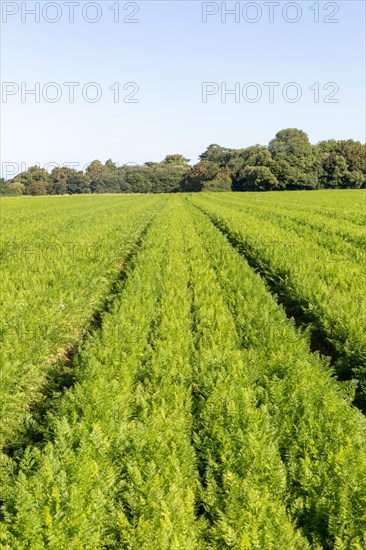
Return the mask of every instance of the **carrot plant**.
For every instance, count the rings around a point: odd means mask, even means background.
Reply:
[[[149,231],[118,301],[110,313],[104,314],[102,329],[89,338],[78,356],[75,367],[76,385],[60,398],[46,420],[47,444],[29,447],[19,463],[14,461],[6,465],[1,496],[3,521],[0,538],[3,548],[120,548],[122,544],[134,548],[196,548],[198,528],[195,519],[196,469],[191,445],[190,386],[189,364],[185,357],[190,344],[190,310],[184,273],[178,271],[183,253],[180,243],[178,220],[167,228],[164,217],[170,214],[166,209]]]
[[[309,351],[309,343],[306,336],[298,332],[272,297],[258,275],[254,274],[247,263],[204,215],[196,210],[191,213],[195,219],[199,233],[220,285],[222,295],[233,316],[236,333],[241,344],[242,360],[246,370],[249,384],[257,396],[257,408],[267,411],[274,439],[283,462],[286,480],[286,496],[287,510],[315,547],[332,548],[336,546],[362,548],[366,541],[366,446],[365,442],[366,424],[364,416],[356,409],[350,406],[350,399],[340,383],[334,380],[325,362]]]
[[[67,366],[69,357],[85,333],[95,322],[94,313],[104,308],[112,285],[124,268],[124,263],[144,229],[156,214],[162,199],[134,197],[128,198],[97,197],[89,198],[72,197],[68,198],[15,199],[6,201],[1,205],[3,237],[0,245],[2,285],[0,296],[1,319],[0,384],[0,451],[10,446],[11,452],[23,443],[22,431],[30,425],[32,407],[56,388],[61,366]]]
[[[344,256],[336,247],[326,253],[323,245],[315,242],[310,237],[282,227],[279,221],[272,221],[270,213],[267,218],[219,204],[215,198],[199,196],[193,200],[229,238],[241,251],[254,267],[262,273],[282,299],[286,303],[300,315],[307,317],[312,325],[335,350],[337,372],[344,378],[353,378],[354,384],[359,386],[358,401],[362,407],[366,405],[366,333],[364,329],[366,318],[366,306],[364,288],[364,265]]]

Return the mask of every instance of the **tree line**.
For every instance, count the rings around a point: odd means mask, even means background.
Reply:
[[[267,146],[255,145],[241,149],[230,149],[214,144],[210,145],[205,152],[200,155],[198,163],[193,166],[189,165],[189,160],[180,154],[169,155],[161,162],[147,162],[142,165],[129,165],[119,166],[110,159],[104,164],[97,159],[89,164],[84,172],[67,167],[56,167],[49,172],[41,167],[33,166],[8,181],[0,178],[0,195],[50,195],[108,193],[156,193],[218,191],[252,191],[360,188],[366,188],[366,145],[354,140],[326,140],[312,146],[306,133],[301,130],[289,128],[279,131]]]

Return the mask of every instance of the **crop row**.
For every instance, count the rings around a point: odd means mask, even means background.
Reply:
[[[366,467],[365,435],[365,420],[357,410],[351,408],[338,383],[332,379],[326,364],[310,352],[307,338],[298,332],[272,297],[258,275],[254,274],[244,259],[229,244],[226,238],[215,230],[209,220],[197,211],[192,213],[209,261],[220,285],[213,302],[221,295],[227,305],[234,321],[236,336],[241,355],[242,368],[237,364],[236,392],[252,389],[257,413],[263,415],[270,430],[272,443],[282,461],[279,471],[284,475],[284,485],[279,482],[274,484],[290,516],[310,541],[313,547],[333,548],[337,545],[341,548],[362,548],[365,543],[366,525],[365,507],[366,501],[366,487],[363,473]],[[259,428],[260,423],[254,423],[257,427],[256,434],[241,444],[241,453],[232,453],[238,469],[245,463],[244,472],[250,472],[250,480],[262,481],[270,478],[275,469],[275,454],[265,450],[261,443],[266,441],[266,433]],[[220,433],[223,439],[229,437],[232,410],[244,423],[247,415],[238,409],[245,399],[238,397],[234,400],[220,399],[220,392],[214,405],[219,417],[227,419]],[[274,541],[262,540],[258,547],[292,548],[292,545]],[[237,442],[243,432],[233,425],[232,439]],[[250,449],[254,449],[256,457],[246,463],[245,458],[250,456]],[[236,485],[236,495],[243,496],[243,485]],[[261,517],[259,504],[254,510],[255,518]],[[230,511],[243,510],[243,503]],[[235,378],[232,370],[228,379]],[[235,547],[241,547],[239,538]],[[271,521],[276,524],[276,515]],[[266,532],[261,528],[257,532]]]
[[[75,385],[56,399],[43,423],[44,443],[31,445],[17,460],[8,459],[2,466],[0,546],[5,550],[50,549],[144,548],[149,549],[213,548],[328,549],[333,548],[361,550],[366,545],[366,422],[341,385],[332,378],[325,361],[310,352],[307,338],[295,328],[259,277],[204,214],[179,197],[172,197],[152,222],[111,310],[103,315],[101,327],[86,338],[74,362]]]
[[[335,368],[342,378],[352,378],[354,384],[358,386],[358,403],[364,407],[366,403],[366,336],[365,332],[366,308],[364,289],[364,265],[358,265],[351,259],[342,254],[338,255],[337,248],[326,254],[324,246],[317,243],[307,235],[302,235],[286,228],[276,218],[272,219],[270,213],[267,218],[250,214],[232,207],[221,205],[210,197],[193,198],[194,204],[201,208],[250,262],[266,279],[280,296],[282,301],[310,321],[315,329],[325,341],[332,346],[337,362]]]
[[[240,202],[244,204],[256,205],[258,209],[268,207],[272,209],[279,209],[301,215],[307,215],[313,219],[323,219],[327,222],[333,222],[333,225],[350,225],[355,228],[364,226],[365,214],[365,190],[322,190],[309,193],[306,191],[282,192],[262,193],[237,193],[233,196],[227,192],[221,196],[226,199],[236,198],[236,202]]]
[[[353,260],[357,263],[361,262],[365,263],[366,256],[365,254],[366,236],[364,227],[359,226],[340,220],[330,219],[323,215],[317,215],[309,212],[303,213],[282,208],[275,208],[272,206],[265,207],[251,206],[243,201],[237,201],[233,202],[225,201],[226,205],[242,211],[243,207],[252,214],[262,219],[270,219],[274,222],[289,230],[307,237],[317,244],[324,247],[329,258],[329,253],[341,254]]]
[[[312,250],[313,255],[320,254],[324,263],[330,261],[341,265],[343,261],[354,262],[356,269],[366,268],[366,235],[364,227],[358,226],[339,220],[330,219],[326,216],[307,211],[305,212],[290,210],[284,207],[276,207],[272,204],[262,204],[258,201],[253,200],[253,197],[247,199],[241,195],[234,201],[230,196],[216,197],[211,195],[211,202],[234,210],[243,214],[248,218],[253,217],[259,221],[287,230],[290,236],[299,236],[308,240],[315,246]],[[296,241],[288,240],[288,246],[296,246]],[[267,243],[266,235],[261,235],[262,242]]]
[[[177,279],[176,249],[180,260],[179,237],[163,218],[169,213],[165,210],[164,215],[155,222],[143,242],[133,270],[128,276],[123,292],[111,311],[103,316],[102,328],[85,342],[75,364],[76,385],[60,398],[46,420],[48,442],[44,448],[32,446],[19,464],[10,461],[5,469],[8,481],[2,494],[4,523],[0,540],[5,548],[119,548],[123,545],[136,548],[182,548],[195,539],[194,526],[194,490],[196,475],[190,442],[191,432],[189,377],[182,369],[185,364],[190,333],[189,302],[185,298],[187,287],[184,273]]]
[[[96,323],[95,313],[107,306],[105,302],[113,283],[124,269],[124,263],[134,249],[139,238],[160,208],[161,199],[134,197],[114,202],[107,197],[82,202],[80,198],[63,199],[62,205],[54,199],[20,199],[13,202],[5,200],[2,206],[2,218],[3,238],[0,249],[1,257],[2,290],[0,298],[1,318],[0,385],[0,451],[5,447],[15,448],[22,444],[22,430],[29,425],[30,407],[43,399],[44,387],[48,393],[54,390],[60,373],[60,365],[65,366],[75,347],[92,323]]]

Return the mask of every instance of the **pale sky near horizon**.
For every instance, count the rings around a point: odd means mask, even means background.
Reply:
[[[1,0],[1,154],[2,176],[11,177],[13,172],[34,164],[74,164],[80,169],[95,158],[105,162],[109,157],[119,164],[162,160],[167,154],[180,153],[194,161],[213,142],[233,149],[257,143],[267,144],[281,128],[297,127],[307,132],[312,143],[331,138],[365,140],[365,5],[364,1],[319,2],[311,1],[285,2],[209,2],[176,0],[123,2],[104,0],[100,2],[76,1],[13,2]],[[39,96],[25,93],[32,89],[39,89]],[[96,93],[101,95],[100,101],[93,102]],[[228,10],[237,9],[236,14],[224,13]],[[237,92],[225,96],[225,89]],[[74,86],[74,102],[69,101]]]

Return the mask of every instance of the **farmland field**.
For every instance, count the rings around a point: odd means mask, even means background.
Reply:
[[[0,449],[0,550],[182,549],[341,549],[364,550],[366,546],[366,266],[365,192],[361,190],[337,191],[153,195],[8,198],[1,200]]]

